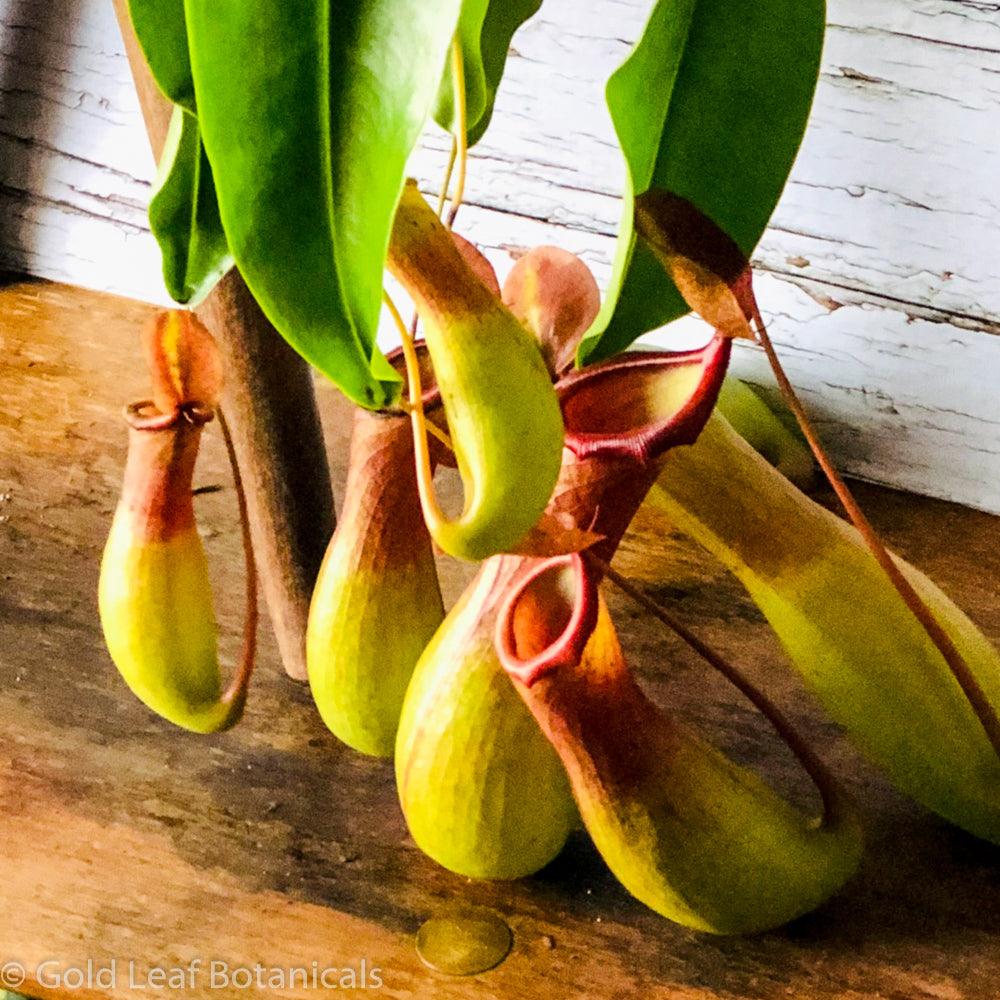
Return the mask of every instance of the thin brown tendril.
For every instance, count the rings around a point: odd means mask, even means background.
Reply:
[[[468,153],[466,86],[464,72],[464,63],[460,44],[457,35],[452,44],[452,73],[455,104],[455,141],[458,169],[455,192],[446,222],[448,229],[452,228],[463,201],[467,175]]]
[[[243,637],[239,666],[222,698],[223,703],[238,705],[244,697],[254,668],[258,622],[258,578],[252,543],[246,496],[233,442],[229,427],[223,413],[220,409],[218,417],[232,471],[239,512],[245,563],[246,591]]]
[[[765,718],[797,759],[814,784],[822,800],[824,823],[837,822],[843,803],[843,796],[837,783],[825,765],[802,738],[779,708],[735,666],[701,640],[658,603],[616,571],[607,562],[587,551],[584,556],[596,569],[632,599],[672,631],[744,695]]]
[[[865,544],[904,602],[920,624],[945,661],[951,673],[963,692],[995,752],[1000,758],[1000,718],[964,658],[931,610],[899,568],[828,456],[806,413],[804,408],[781,363],[755,301],[751,307],[757,341],[764,349],[782,395],[793,414],[820,467]]]

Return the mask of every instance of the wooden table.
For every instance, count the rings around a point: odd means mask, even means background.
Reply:
[[[324,730],[306,689],[284,677],[267,642],[244,722],[230,734],[195,738],[156,719],[126,691],[102,647],[95,606],[98,561],[120,483],[125,441],[119,408],[145,391],[136,338],[149,306],[45,283],[13,282],[0,292],[0,885],[0,958],[56,971],[119,962],[116,988],[25,988],[42,997],[174,996],[177,990],[146,988],[145,969],[219,960],[232,965],[378,967],[385,986],[375,995],[429,998],[742,998],[862,998],[981,1000],[1000,996],[1000,851],[958,832],[899,797],[847,745],[801,690],[756,610],[722,569],[645,513],[628,538],[616,565],[681,611],[688,623],[767,682],[866,806],[871,845],[860,875],[828,906],[782,931],[746,939],[717,939],[680,929],[641,907],[618,886],[581,833],[542,874],[511,884],[474,883],[438,868],[414,847],[397,806],[391,765],[355,756]],[[858,487],[863,500],[896,549],[932,574],[989,634],[1000,639],[998,518],[873,487]],[[611,593],[626,648],[656,697],[784,787],[809,794],[804,780],[764,722],[682,648]],[[421,922],[457,899],[487,905],[515,931],[514,950],[498,969],[470,979],[451,979],[425,969],[415,953],[414,934]],[[217,434],[212,433],[198,477],[201,484],[223,483],[224,491],[198,499],[229,649],[235,649],[242,587],[235,507]],[[336,393],[321,390],[333,466],[342,482],[348,415]],[[307,997],[323,990],[210,989],[204,972],[192,996]],[[444,566],[446,597],[454,598],[467,571]],[[127,982],[129,960],[135,960],[137,986]]]

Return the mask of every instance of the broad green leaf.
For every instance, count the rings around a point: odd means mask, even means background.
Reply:
[[[399,379],[374,344],[381,303],[383,266],[394,212],[403,186],[406,161],[430,113],[459,15],[459,0],[185,0],[199,120],[216,183],[224,228],[240,271],[266,314],[291,345],[357,402],[366,407],[385,407],[399,394]]]
[[[149,208],[150,227],[161,249],[165,285],[170,296],[179,303],[197,305],[234,263],[221,222],[211,168],[203,148],[197,119],[179,106],[175,106]]]
[[[491,5],[490,0],[463,0],[455,37],[462,51],[465,90],[466,94],[466,122],[468,131],[481,115],[485,106],[487,86],[481,48],[484,20]],[[452,133],[456,130],[453,61],[449,50],[440,84],[434,118],[441,127]]]
[[[129,12],[136,35],[153,77],[164,94],[174,103],[193,113],[195,109],[195,98],[189,57],[184,4],[184,0],[128,0]]]
[[[198,304],[233,264],[222,226],[211,169],[203,147],[195,110],[195,96],[189,53],[184,0],[129,0],[129,10],[136,35],[153,77],[164,94],[175,106],[149,206],[150,227],[161,249],[165,285],[170,296],[181,304]]]
[[[516,30],[540,8],[542,0],[463,0],[457,35],[462,52],[466,87],[466,111],[468,140],[470,145],[479,141],[490,123],[497,91],[503,74],[512,37]],[[454,132],[454,106],[451,63],[449,59],[441,84],[435,118],[442,127]]]
[[[658,0],[640,42],[607,84],[607,101],[626,163],[627,173],[623,212],[611,284],[602,310],[581,346],[578,358],[581,363],[599,360],[626,348],[635,338],[687,313],[688,306],[650,249],[636,236],[633,219],[635,197],[655,188],[687,200],[725,232],[749,259],[778,201],[804,133],[817,77],[825,24],[824,0]]]
[[[486,91],[483,109],[475,123],[469,127],[469,143],[473,144],[479,141],[491,121],[496,95],[504,72],[512,38],[517,29],[540,9],[542,0],[494,0],[489,5],[483,24],[481,40],[481,56],[486,84]]]

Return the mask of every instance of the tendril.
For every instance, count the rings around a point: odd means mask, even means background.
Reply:
[[[660,604],[617,572],[606,562],[588,551],[584,556],[597,570],[633,600],[673,632],[740,692],[762,714],[799,762],[815,786],[821,798],[825,822],[836,822],[843,803],[843,795],[826,766],[805,741],[776,704],[734,665],[700,639]]]
[[[384,290],[383,300],[398,330],[407,372],[409,401],[404,407],[409,412],[412,422],[418,489],[426,518],[443,521],[444,515],[437,501],[433,487],[433,477],[428,440],[429,426],[424,409],[419,363],[414,340],[392,298]]]
[[[1000,719],[965,659],[926,603],[903,574],[827,454],[777,354],[755,300],[750,300],[757,341],[763,348],[781,391],[819,465],[851,521],[874,558],[943,658],[974,712],[996,754],[1000,758]]]
[[[246,590],[243,637],[239,666],[222,698],[223,703],[241,707],[254,668],[259,614],[258,609],[258,580],[253,548],[246,495],[228,422],[220,408],[217,414],[232,471],[239,512],[245,565]]]

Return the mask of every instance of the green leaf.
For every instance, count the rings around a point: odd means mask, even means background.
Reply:
[[[778,201],[803,137],[818,74],[825,24],[824,0],[658,0],[644,33],[626,62],[610,77],[606,97],[627,166],[623,213],[611,283],[602,311],[581,345],[578,361],[594,362],[624,349],[640,335],[686,314],[688,306],[650,249],[636,237],[633,219],[635,197],[655,188],[687,200],[725,232],[749,259]]]
[[[504,71],[512,37],[516,30],[541,7],[541,0],[464,0],[458,27],[458,37],[463,56],[466,90],[466,110],[468,141],[471,146],[480,140],[490,123],[497,91]],[[435,115],[436,122],[449,131],[455,131],[452,71],[449,60],[442,80]]]
[[[165,285],[170,296],[179,303],[198,304],[234,263],[221,222],[211,168],[203,148],[197,119],[179,106],[175,106],[149,208],[150,226],[161,250]]]
[[[130,17],[140,46],[154,78],[161,90],[173,103],[181,106],[190,112],[195,113],[195,97],[189,56],[184,4],[184,0],[128,0]]]
[[[456,36],[462,53],[466,96],[466,110],[467,132],[480,117],[485,106],[487,86],[481,48],[481,43],[484,21],[490,6],[490,0],[462,0],[461,10],[456,32]],[[449,52],[440,83],[434,117],[438,124],[447,131],[454,133],[456,125],[455,116],[452,57]]]
[[[234,263],[222,227],[212,171],[205,153],[195,112],[196,104],[190,59],[184,0],[129,0],[129,10],[136,35],[153,77],[164,94],[175,106],[149,206],[150,227],[161,249],[164,282],[171,297],[181,304],[198,304]]]
[[[199,118],[204,141],[214,172],[223,223],[239,269],[265,313],[290,344],[358,403],[367,407],[384,407],[399,395],[399,378],[374,344],[381,303],[383,266],[394,213],[403,185],[406,160],[423,129],[438,89],[441,71],[459,18],[459,0],[185,0]]]

